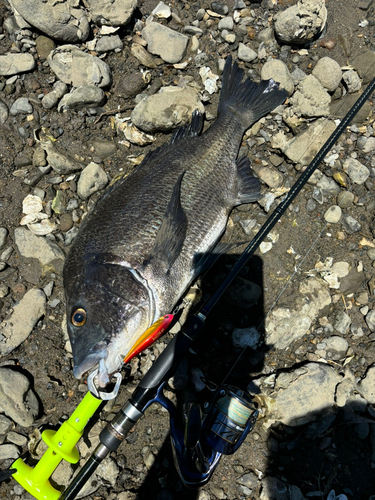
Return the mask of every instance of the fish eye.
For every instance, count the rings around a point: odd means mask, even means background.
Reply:
[[[83,326],[86,322],[87,316],[86,311],[82,308],[77,308],[72,315],[71,321],[74,326],[78,327]]]

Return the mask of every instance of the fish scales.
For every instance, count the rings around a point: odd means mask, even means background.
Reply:
[[[244,131],[255,121],[285,100],[286,94],[271,80],[257,85],[249,81],[241,82],[244,73],[228,58],[224,71],[217,121],[203,134],[198,135],[194,119],[190,128],[173,142],[149,154],[131,175],[115,184],[102,198],[84,220],[68,255],[64,268],[64,284],[67,306],[68,331],[71,340],[75,367],[74,374],[79,378],[88,370],[99,363],[98,383],[103,386],[109,381],[109,376],[120,367],[121,361],[147,327],[160,316],[170,312],[191,282],[202,269],[205,260],[199,260],[212,250],[224,231],[229,213],[237,204],[255,201],[259,196],[259,183],[251,174],[248,160],[237,156]]]

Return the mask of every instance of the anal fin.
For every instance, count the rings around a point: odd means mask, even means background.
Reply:
[[[237,180],[238,192],[237,199],[235,205],[250,203],[256,201],[261,197],[260,190],[260,184],[258,179],[254,177],[250,165],[250,160],[244,156],[236,160],[237,174]]]
[[[185,240],[188,221],[185,213],[181,205],[180,195],[181,191],[181,184],[185,171],[179,177],[174,187],[170,201],[168,205],[160,227],[157,233],[154,245],[149,258],[145,261],[144,266],[160,269],[164,274],[168,272],[179,255]]]

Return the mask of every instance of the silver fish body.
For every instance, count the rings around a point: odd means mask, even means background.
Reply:
[[[131,175],[118,183],[106,193],[84,220],[66,259],[63,276],[66,298],[68,331],[72,346],[74,362],[74,375],[78,378],[99,362],[99,384],[104,386],[141,334],[159,317],[170,312],[191,282],[204,267],[205,257],[217,243],[225,228],[230,211],[237,205],[254,201],[259,198],[259,183],[252,175],[247,158],[236,159],[244,131],[253,123],[285,100],[286,94],[271,80],[256,85],[248,80],[242,83],[243,72],[228,58],[224,71],[217,121],[203,134],[199,135],[202,123],[200,116],[196,114],[190,127],[186,127],[176,134],[172,143],[150,153]]]

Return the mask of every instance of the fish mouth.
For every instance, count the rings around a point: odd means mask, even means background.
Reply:
[[[75,378],[80,379],[84,376],[83,375],[97,365],[98,363],[103,365],[105,360],[108,356],[108,349],[106,344],[102,343],[98,343],[88,355],[87,357],[82,360],[79,364],[74,363],[75,365],[73,370],[73,374]],[[103,372],[103,369],[100,371]]]

